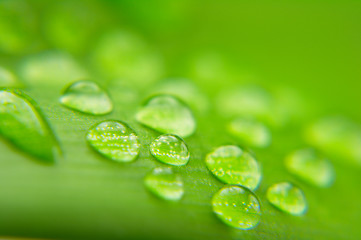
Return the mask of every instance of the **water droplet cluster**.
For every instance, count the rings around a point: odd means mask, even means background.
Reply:
[[[99,37],[88,57],[92,70],[87,69],[77,61],[78,54],[84,53],[89,39],[98,31],[88,24],[88,18],[79,17],[79,12],[86,12],[85,16],[95,16],[93,8],[85,8],[81,3],[73,8],[66,4],[59,7],[67,12],[71,20],[61,15],[56,9],[49,9],[43,31],[49,42],[57,49],[28,55],[36,50],[29,47],[33,41],[30,25],[18,16],[27,12],[27,6],[21,5],[11,14],[0,14],[0,51],[5,54],[27,56],[20,61],[17,73],[12,67],[0,66],[0,135],[12,145],[42,163],[55,163],[61,159],[62,151],[54,130],[34,100],[16,88],[40,84],[46,86],[66,87],[58,100],[64,113],[80,118],[85,116],[93,121],[85,123],[85,141],[92,153],[111,161],[122,167],[135,164],[139,155],[145,155],[137,161],[149,161],[155,166],[142,180],[147,191],[165,201],[181,201],[186,192],[188,182],[183,182],[182,171],[195,166],[197,171],[206,170],[210,180],[225,185],[218,189],[212,189],[216,184],[209,184],[215,195],[209,198],[215,216],[228,226],[239,229],[252,229],[261,222],[261,199],[256,196],[268,186],[262,186],[263,175],[261,166],[265,163],[258,151],[266,154],[273,143],[277,144],[277,132],[301,111],[293,93],[281,90],[278,96],[259,86],[241,85],[215,91],[215,101],[211,102],[208,95],[190,79],[172,78],[157,82],[164,73],[162,57],[134,32],[122,30],[114,30]],[[361,131],[358,125],[342,117],[321,118],[306,127],[304,134],[306,143],[313,148],[294,149],[283,159],[278,158],[273,161],[282,161],[292,181],[283,180],[269,186],[265,192],[266,198],[276,211],[298,216],[306,214],[308,206],[306,196],[302,188],[303,184],[319,188],[330,188],[336,179],[335,170],[330,160],[339,159],[341,164],[348,163],[361,166]],[[232,78],[221,55],[210,52],[194,56],[190,61],[192,65],[190,72],[200,83],[216,86],[225,78]],[[217,132],[227,136],[214,146],[201,146],[203,126],[197,126],[196,116],[208,116],[213,110],[225,125],[217,127]],[[149,98],[144,102],[125,114],[118,114],[127,102],[135,102],[145,92]],[[191,144],[199,142],[199,149],[214,149],[201,158],[194,160],[193,144],[188,148],[187,143],[189,136]],[[123,92],[110,92],[112,86],[124,82]],[[136,134],[145,130],[153,140],[145,144],[144,136]],[[113,101],[114,93],[125,96],[122,105],[117,101]],[[96,81],[87,80],[91,76],[101,77]],[[12,22],[21,27],[15,31]],[[25,19],[33,20],[29,14]],[[206,121],[214,121],[210,116]],[[195,182],[201,179],[191,179]]]
[[[260,202],[254,192],[261,183],[262,173],[260,164],[254,155],[247,150],[236,145],[226,145],[218,147],[206,155],[205,164],[211,173],[219,180],[227,185],[214,194],[211,202],[213,210],[217,217],[228,226],[240,229],[250,229],[258,225],[261,218]],[[185,142],[181,137],[187,137],[193,134],[196,128],[196,123],[190,108],[179,99],[170,95],[157,95],[148,100],[136,113],[136,121],[154,130],[165,134],[158,136],[151,142],[149,149],[152,156],[163,164],[179,167],[186,165],[190,159],[190,153]],[[43,161],[53,162],[55,158],[55,150],[59,148],[54,136],[45,120],[30,100],[18,91],[2,90],[0,94],[0,114],[2,119],[0,123],[0,133],[21,149]],[[122,163],[135,161],[140,153],[141,144],[136,133],[124,122],[112,120],[106,120],[98,123],[90,128],[85,136],[90,147],[103,156],[113,161]],[[60,99],[60,103],[69,108],[77,111],[94,115],[100,115],[109,114],[113,108],[113,104],[107,93],[93,81],[83,80],[72,83],[64,92]],[[303,149],[291,153],[285,160],[285,164],[290,173],[310,184],[320,187],[328,187],[334,182],[334,173],[332,165],[325,159],[317,155],[313,149]],[[163,200],[180,201],[185,192],[182,177],[170,167],[156,167],[144,177],[144,185],[151,193]],[[266,196],[268,201],[274,206],[284,212],[294,215],[303,215],[307,209],[307,202],[302,190],[289,182],[281,182],[268,187]],[[228,131],[245,145],[259,148],[263,148],[269,145],[271,140],[271,133],[267,126],[253,118],[239,117],[231,121],[228,126]],[[30,144],[24,136],[30,136],[34,144]],[[17,129],[19,133],[14,133],[13,129]]]

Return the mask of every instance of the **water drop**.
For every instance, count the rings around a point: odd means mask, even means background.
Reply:
[[[268,118],[272,105],[273,99],[269,92],[262,88],[257,86],[243,86],[225,90],[220,92],[217,101],[217,107],[219,112],[223,115],[232,117],[239,116],[251,116],[262,119],[263,118]]]
[[[171,78],[165,80],[156,86],[152,92],[156,94],[167,94],[175,96],[184,101],[194,110],[198,111],[200,113],[206,113],[209,109],[209,102],[206,95],[196,86],[194,82],[188,79],[184,78]]]
[[[181,177],[177,174],[173,173],[173,171],[169,168],[156,168],[145,177],[144,183],[147,189],[154,194],[159,197],[166,200],[177,201],[181,199],[184,193],[183,183]]]
[[[96,151],[102,155],[108,158],[117,162],[130,162],[135,160],[139,154],[140,146],[136,133],[128,126],[124,123],[117,121],[103,121],[89,129],[86,138],[91,147]]]
[[[213,212],[226,224],[232,227],[245,230],[253,228],[259,223],[261,216],[260,204],[255,194],[246,188],[241,186],[230,185],[224,187],[213,196],[212,201]]]
[[[8,139],[11,143],[25,152],[35,157],[43,162],[50,163],[54,163],[56,155],[60,153],[60,150],[57,142],[47,123],[42,115],[34,105],[34,101],[20,92],[13,90],[0,90],[0,133],[4,138]]]
[[[241,149],[240,147],[232,145],[219,147],[210,153],[206,157],[206,164],[209,170],[221,181],[228,184],[239,184],[244,186],[252,190],[257,188],[262,178],[261,169],[256,159],[249,153]]]
[[[182,137],[186,137],[192,135],[195,131],[196,127],[196,123],[192,113],[188,106],[176,98],[172,96],[168,95],[157,95],[148,100],[145,105],[140,108],[136,116],[137,121],[153,129],[163,133],[170,133],[178,135]]]
[[[267,198],[270,203],[279,209],[287,213],[294,215],[303,215],[307,209],[307,205],[305,197],[301,189],[288,182],[282,182],[273,185],[267,189]]]
[[[289,155],[286,159],[285,164],[288,170],[292,173],[311,184],[320,187],[329,187],[334,181],[334,171],[332,166],[330,162],[324,158],[318,156],[314,150],[310,149],[303,149],[294,152]]]
[[[18,80],[16,76],[11,72],[7,69],[3,67],[0,66],[0,87],[21,87],[22,85]]]
[[[289,117],[288,110],[277,102],[274,96],[270,92],[259,86],[245,85],[246,86],[235,87],[221,91],[218,96],[216,102],[216,106],[219,113],[223,116],[229,118],[242,116],[243,117],[252,117],[265,123],[273,127],[282,127],[285,123]]]
[[[153,156],[160,161],[167,164],[178,166],[186,165],[189,160],[190,154],[184,140],[177,136],[172,134],[165,134],[160,136],[153,141],[150,146],[150,151]]]
[[[64,92],[60,99],[60,101],[63,105],[72,109],[86,113],[97,115],[101,115],[106,114],[111,112],[113,108],[112,102],[107,93],[99,86],[95,82],[83,80],[82,81],[78,81],[69,86]]]
[[[330,156],[331,156],[336,160],[340,159],[342,163],[347,163],[360,166],[361,164],[361,130],[359,126],[355,123],[346,118],[342,117],[326,117],[315,122],[308,127],[305,132],[306,139],[309,144],[325,153]]]
[[[26,82],[28,82],[34,85],[36,84],[49,85],[62,85],[67,84],[74,81],[74,80],[86,78],[87,74],[85,70],[69,55],[65,53],[57,51],[46,51],[26,58],[22,62],[20,66],[20,70],[21,78]]]
[[[239,139],[243,143],[250,146],[255,147],[263,148],[269,146],[271,142],[271,134],[269,129],[262,123],[252,119],[246,118],[236,118],[228,124],[228,130],[231,134]]]

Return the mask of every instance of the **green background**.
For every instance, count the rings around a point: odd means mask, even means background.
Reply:
[[[65,155],[53,167],[40,164],[3,141],[0,146],[0,235],[24,237],[86,239],[286,239],[361,239],[360,168],[343,164],[341,159],[333,159],[336,172],[336,182],[330,189],[321,189],[305,184],[286,172],[282,160],[292,150],[307,146],[302,137],[302,131],[308,123],[319,117],[330,115],[344,115],[357,122],[361,121],[360,103],[361,97],[361,1],[214,1],[38,1],[0,1],[0,64],[15,72],[25,85],[24,89],[39,105],[53,128]],[[136,123],[134,115],[138,107],[151,93],[156,84],[130,83],[129,89],[136,92],[136,97],[127,97],[123,83],[128,83],[126,78],[119,81],[97,71],[92,62],[92,53],[101,35],[115,29],[135,32],[162,60],[162,70],[155,81],[170,77],[186,77],[192,79],[214,104],[218,90],[245,84],[257,84],[269,89],[280,86],[292,89],[303,98],[301,117],[288,126],[273,130],[273,141],[270,148],[253,150],[263,167],[263,182],[255,192],[261,201],[263,214],[260,224],[256,228],[246,231],[234,230],[221,223],[211,211],[210,198],[223,185],[213,177],[204,164],[204,156],[216,146],[237,142],[224,131],[225,120],[213,108],[207,113],[196,112],[198,127],[194,135],[185,139],[191,152],[191,160],[187,166],[173,169],[182,175],[185,183],[185,197],[178,203],[169,203],[155,198],[143,187],[143,178],[154,166],[163,166],[150,155],[148,145],[159,134]],[[69,53],[101,84],[107,88],[114,102],[114,111],[107,116],[95,117],[68,110],[58,103],[59,96],[70,79],[29,82],[21,76],[21,62],[29,56],[50,49]],[[142,145],[140,157],[131,164],[118,164],[110,162],[93,152],[84,141],[87,128],[104,119],[115,119],[127,122],[139,135]],[[276,182],[287,180],[295,182],[304,190],[310,208],[304,217],[295,217],[279,212],[266,201],[265,192],[268,186]],[[205,73],[197,73],[195,61],[200,56],[210,62]]]

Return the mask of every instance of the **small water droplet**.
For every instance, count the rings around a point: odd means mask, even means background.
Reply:
[[[196,123],[192,113],[188,106],[176,98],[172,96],[168,95],[157,95],[148,100],[145,105],[140,108],[136,116],[137,121],[143,124],[160,132],[165,133],[170,133],[178,135],[182,137],[186,137],[192,135],[195,131],[196,127]]]
[[[307,205],[305,197],[301,189],[288,182],[283,182],[272,185],[268,188],[267,193],[267,198],[270,203],[279,209],[287,213],[294,215],[303,215],[307,209]]]
[[[60,154],[60,148],[48,124],[42,115],[34,105],[34,101],[20,92],[15,90],[0,90],[0,134],[7,139],[14,145],[29,154],[44,162],[53,163],[57,154]]]
[[[280,127],[284,125],[289,117],[289,112],[286,107],[279,103],[271,93],[262,87],[250,85],[246,85],[244,86],[234,87],[220,92],[217,98],[216,105],[218,111],[222,116],[227,117],[252,117],[263,122],[272,127]]]
[[[219,147],[212,152],[206,156],[206,164],[209,170],[221,181],[228,184],[239,184],[244,186],[253,190],[257,188],[262,178],[261,169],[256,159],[249,153],[241,149],[240,147],[232,145],[227,146],[223,146]]]
[[[209,102],[207,96],[196,86],[194,82],[188,79],[182,78],[171,78],[167,79],[156,86],[152,92],[156,94],[167,94],[175,96],[184,101],[194,110],[200,113],[206,113],[209,109]]]
[[[65,106],[72,109],[82,112],[97,115],[101,115],[106,114],[111,112],[113,108],[112,102],[107,93],[99,86],[94,82],[86,80],[81,80],[83,81],[78,81],[69,86],[64,92],[59,101]]]
[[[169,168],[156,168],[145,177],[144,183],[147,189],[154,194],[159,197],[166,200],[177,201],[181,199],[184,193],[183,182],[180,176],[176,174]]]
[[[129,162],[134,161],[137,157],[139,153],[140,149],[140,144],[138,140],[138,137],[134,131],[128,126],[124,123],[117,121],[103,121],[89,129],[86,138],[91,147],[96,151],[102,155],[112,160],[119,162]]]
[[[150,146],[150,151],[153,156],[160,161],[167,164],[178,166],[186,165],[189,160],[190,154],[184,140],[177,136],[172,134],[166,134],[160,136],[153,141]]]
[[[227,116],[251,116],[259,118],[267,118],[272,108],[272,104],[273,100],[271,95],[264,89],[260,87],[256,86],[243,86],[234,88],[230,89],[227,89],[221,92],[218,97],[217,104],[218,109],[221,114]]]
[[[271,142],[271,134],[269,129],[262,123],[252,119],[244,118],[235,118],[228,126],[228,131],[244,143],[253,147],[257,147],[262,148],[269,146]]]
[[[302,149],[292,153],[286,158],[285,163],[286,166],[289,171],[307,182],[319,187],[329,187],[334,181],[334,171],[332,166],[330,162],[324,158],[318,156],[314,150],[310,149]]]
[[[77,79],[87,78],[87,74],[85,70],[69,55],[65,53],[56,51],[46,51],[26,58],[22,62],[20,66],[20,74],[22,79],[26,82],[33,84],[58,85],[62,85],[67,84]]]
[[[245,230],[253,228],[259,223],[261,215],[260,203],[255,194],[246,188],[241,186],[236,186],[232,185],[230,186],[225,186],[214,195],[212,199],[212,203],[213,211],[217,216],[220,219],[226,224],[232,227]]]
[[[305,132],[307,142],[314,147],[318,149],[337,160],[338,159],[342,160],[341,163],[347,163],[356,165],[361,166],[361,130],[360,126],[348,119],[343,117],[326,117],[315,122],[308,127]]]

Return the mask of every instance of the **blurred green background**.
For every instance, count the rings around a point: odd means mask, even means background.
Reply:
[[[84,239],[112,239],[116,238],[141,239],[361,239],[361,233],[357,226],[361,223],[360,167],[346,165],[342,159],[334,161],[337,175],[335,185],[329,189],[316,189],[301,182],[310,205],[309,213],[303,218],[289,217],[272,208],[264,197],[265,188],[276,181],[291,180],[298,182],[283,169],[282,160],[289,151],[309,145],[304,141],[302,131],[311,122],[323,116],[341,115],[358,124],[361,120],[360,104],[361,100],[361,2],[356,0],[278,1],[180,1],[156,0],[92,1],[0,0],[0,66],[13,73],[12,79],[39,103],[60,141],[65,154],[64,160],[54,167],[46,167],[37,164],[3,142],[0,146],[0,235],[26,237]],[[203,163],[204,155],[218,145],[235,142],[223,131],[224,117],[214,109],[219,91],[246,85],[258,85],[272,92],[285,91],[279,101],[288,106],[288,111],[295,116],[294,121],[285,127],[273,129],[274,140],[270,149],[254,150],[264,167],[264,180],[256,194],[260,196],[265,212],[263,220],[259,226],[249,231],[235,231],[221,224],[212,214],[209,199],[222,185],[210,175]],[[158,134],[134,122],[135,110],[144,99],[157,90],[165,78],[190,78],[208,100],[209,106],[195,112],[198,123],[198,133],[186,140],[194,157],[186,168],[178,170],[185,179],[188,194],[180,204],[169,204],[150,197],[141,184],[144,174],[159,164],[151,158],[146,145]],[[144,145],[140,159],[129,165],[109,164],[87,148],[84,139],[85,132],[93,123],[110,118],[126,121],[138,132]],[[93,117],[65,109],[58,104],[58,98],[65,86],[79,78],[89,76],[109,90],[116,107],[111,115],[104,117]]]

